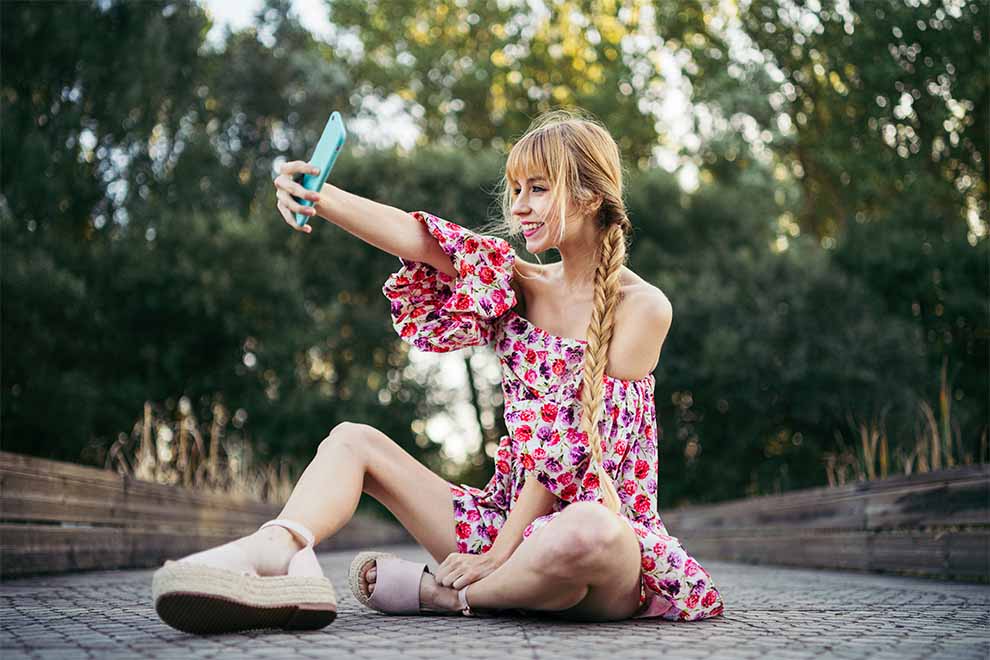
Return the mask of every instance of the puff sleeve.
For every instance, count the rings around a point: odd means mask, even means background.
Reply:
[[[390,312],[393,325],[401,339],[423,351],[434,352],[447,352],[470,346],[488,345],[494,338],[494,321],[516,304],[516,296],[511,284],[515,254],[508,242],[501,238],[481,235],[422,210],[410,213],[423,223],[451,259],[458,276],[451,277],[427,263],[399,258],[402,266],[385,281],[382,292],[390,301]]]

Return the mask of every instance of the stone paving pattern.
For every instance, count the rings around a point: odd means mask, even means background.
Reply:
[[[656,618],[588,624],[514,615],[486,618],[455,616],[389,616],[364,608],[352,597],[345,576],[354,551],[324,553],[319,557],[338,594],[338,618],[323,630],[300,633],[261,631],[205,637],[189,635],[169,628],[157,618],[150,599],[151,570],[106,571],[13,580],[0,584],[0,656],[5,660],[20,658],[156,658],[160,659],[317,657],[392,658],[622,658],[780,658],[784,659],[827,658],[893,660],[960,658],[987,659],[990,655],[990,586],[871,574],[751,565],[698,558],[718,584],[727,608],[723,617],[693,622],[668,622]],[[433,570],[437,563],[418,545],[388,547],[404,558],[425,560]]]

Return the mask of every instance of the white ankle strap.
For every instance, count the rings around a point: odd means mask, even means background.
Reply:
[[[271,526],[281,526],[299,535],[305,541],[305,547],[310,547],[314,546],[315,540],[314,534],[305,526],[297,522],[283,519],[275,519],[263,523],[258,530]]]
[[[466,599],[467,588],[471,585],[467,585],[458,591],[458,597],[462,614],[466,616],[475,616],[471,609]]]

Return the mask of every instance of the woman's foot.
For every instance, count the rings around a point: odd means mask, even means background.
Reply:
[[[242,573],[263,576],[277,576],[286,574],[290,560],[304,545],[287,528],[276,526],[269,526],[231,542],[184,557],[181,561],[188,561]]]
[[[433,574],[424,570],[420,584],[420,608],[425,610],[445,612],[460,611],[460,607],[456,590],[450,587],[446,587],[437,583]],[[377,572],[375,563],[371,562],[362,575],[362,591],[370,597],[374,589]]]

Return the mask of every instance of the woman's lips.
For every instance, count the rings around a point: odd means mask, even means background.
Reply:
[[[540,225],[533,227],[529,229],[524,229],[523,233],[525,237],[529,237],[533,235],[545,225],[541,224]]]

